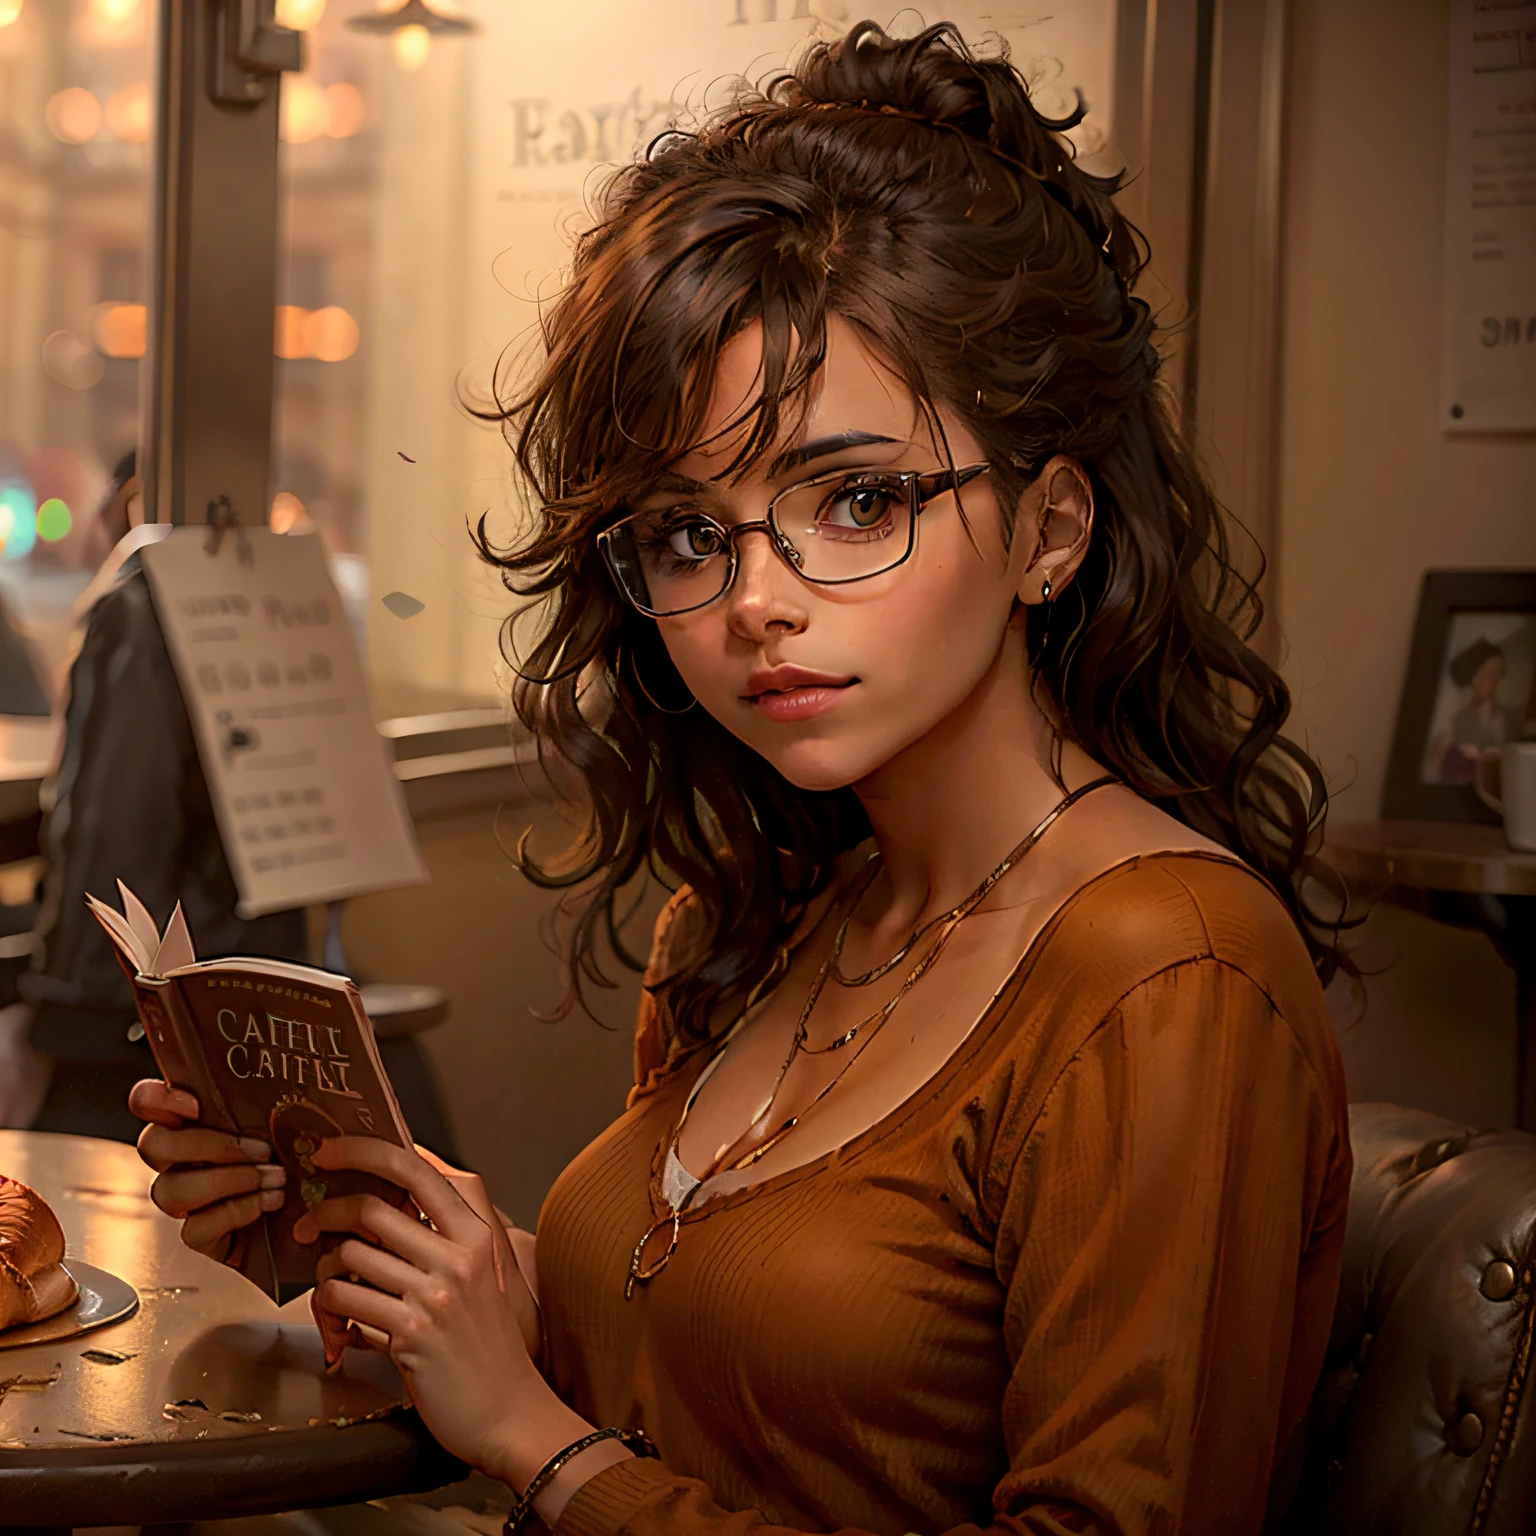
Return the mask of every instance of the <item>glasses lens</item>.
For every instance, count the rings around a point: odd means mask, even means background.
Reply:
[[[856,580],[873,575],[902,562],[910,552],[913,526],[910,491],[903,475],[861,472],[812,481],[784,492],[776,503],[775,514],[781,534],[793,548],[793,557],[801,574],[811,581],[835,582]]]
[[[661,615],[685,611],[713,600],[725,589],[730,569],[729,541],[720,526],[696,513],[639,514],[614,527],[606,541],[609,563],[626,595],[645,611]]]

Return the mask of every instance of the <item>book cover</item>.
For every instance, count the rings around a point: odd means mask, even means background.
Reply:
[[[124,912],[88,896],[89,908],[101,922],[133,987],[141,1023],[164,1080],[197,1096],[203,1125],[266,1141],[288,1174],[284,1205],[246,1230],[228,1262],[281,1304],[314,1284],[316,1262],[335,1238],[304,1245],[292,1236],[294,1224],[308,1209],[329,1197],[370,1191],[404,1209],[411,1201],[398,1187],[361,1172],[320,1170],[312,1156],[325,1139],[341,1134],[377,1136],[408,1149],[413,1144],[381,1060],[357,987],[350,979],[320,969],[283,961],[242,957],[198,961],[179,905],[161,936],[151,916],[120,881]]]

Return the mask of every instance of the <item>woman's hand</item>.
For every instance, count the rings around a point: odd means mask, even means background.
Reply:
[[[520,1490],[556,1451],[590,1431],[590,1427],[555,1397],[533,1363],[538,1339],[537,1309],[500,1222],[482,1220],[447,1181],[418,1154],[374,1138],[345,1136],[326,1140],[312,1157],[322,1169],[358,1169],[386,1179],[407,1191],[431,1221],[432,1228],[370,1194],[324,1200],[296,1224],[295,1235],[304,1242],[324,1231],[353,1233],[322,1261],[314,1301],[331,1359],[351,1325],[361,1325],[369,1341],[378,1336],[407,1383],[412,1401],[434,1436],[453,1454]],[[585,1478],[628,1455],[607,1442],[571,1462],[572,1479],[562,1475],[549,1486],[560,1505]],[[549,1525],[552,1512],[541,1497],[538,1512]]]
[[[135,1084],[128,1101],[133,1114],[149,1122],[137,1141],[140,1156],[158,1175],[151,1187],[151,1199],[164,1213],[182,1220],[181,1239],[188,1247],[222,1262],[229,1254],[236,1232],[283,1204],[286,1175],[281,1165],[269,1162],[271,1148],[259,1140],[234,1136],[194,1125],[200,1111],[195,1097],[153,1078]]]

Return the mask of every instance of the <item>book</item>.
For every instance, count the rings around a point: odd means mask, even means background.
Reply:
[[[144,905],[119,881],[122,912],[90,895],[87,904],[108,935],[134,993],[139,1018],[164,1081],[197,1097],[201,1125],[266,1141],[288,1174],[285,1204],[241,1232],[226,1262],[282,1304],[314,1285],[316,1262],[339,1238],[325,1234],[317,1243],[303,1244],[292,1235],[295,1221],[325,1198],[371,1191],[403,1210],[415,1207],[401,1188],[363,1172],[317,1168],[312,1155],[323,1140],[342,1134],[375,1136],[409,1149],[413,1144],[383,1064],[358,989],[349,978],[311,966],[248,956],[199,961],[179,903],[162,934]]]

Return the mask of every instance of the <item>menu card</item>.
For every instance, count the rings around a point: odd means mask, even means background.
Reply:
[[[1451,0],[1450,27],[1441,425],[1449,433],[1529,432],[1536,427],[1536,0]]]
[[[328,572],[321,542],[315,535],[277,535],[265,529],[216,529],[188,526],[143,549],[142,560],[194,730],[222,841],[239,891],[238,914],[244,918],[428,880],[386,744],[374,725],[350,625]]]

